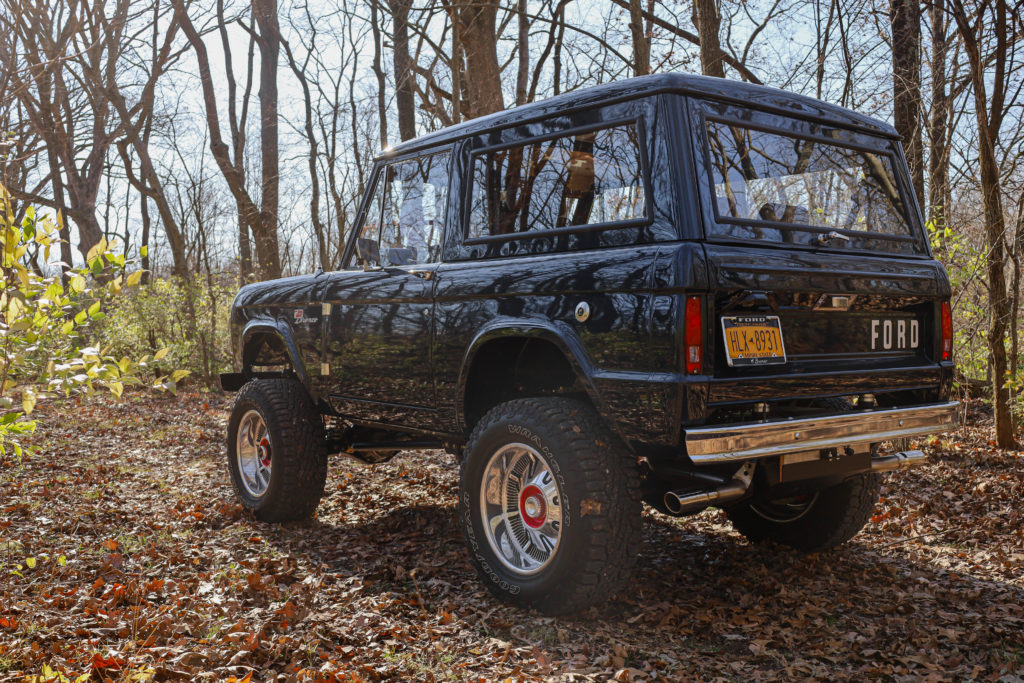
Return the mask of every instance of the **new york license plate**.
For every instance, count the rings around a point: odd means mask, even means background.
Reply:
[[[729,366],[751,366],[777,364],[782,364],[786,362],[780,319],[776,316],[731,316],[721,318],[727,359]]]

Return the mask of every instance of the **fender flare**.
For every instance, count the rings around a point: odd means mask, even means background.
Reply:
[[[465,399],[470,370],[480,349],[491,340],[506,338],[535,339],[552,343],[564,356],[574,374],[582,383],[588,397],[600,414],[607,415],[605,407],[593,380],[595,370],[579,337],[569,325],[563,322],[537,319],[509,318],[497,318],[484,325],[468,344],[461,363],[456,390],[456,419],[461,430],[466,431]]]
[[[240,357],[243,363],[243,371],[245,370],[244,365],[245,350],[252,338],[258,334],[270,334],[280,339],[283,343],[291,365],[299,381],[306,387],[307,391],[311,389],[309,376],[302,362],[290,326],[278,320],[257,318],[249,321],[244,327],[240,336]]]

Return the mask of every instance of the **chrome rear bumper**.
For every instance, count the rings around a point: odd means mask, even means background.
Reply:
[[[956,410],[958,401],[894,409],[863,411],[816,417],[734,425],[721,425],[685,429],[686,452],[695,464],[710,464],[743,460],[825,449],[852,447],[900,438],[922,436],[955,428],[957,423]]]

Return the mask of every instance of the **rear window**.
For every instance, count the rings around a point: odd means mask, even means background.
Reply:
[[[907,220],[908,213],[901,194],[892,160],[888,154],[845,146],[837,143],[760,130],[729,122],[709,120],[706,124],[713,204],[718,225],[714,230],[726,236],[788,242],[811,243],[820,235],[835,231],[853,238],[867,238],[873,241],[914,243],[918,241]]]

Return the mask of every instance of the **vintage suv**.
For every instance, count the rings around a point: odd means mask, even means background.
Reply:
[[[494,593],[554,615],[603,601],[628,581],[641,540],[641,499],[667,515],[685,515],[719,505],[743,535],[814,552],[848,541],[868,521],[879,494],[879,473],[922,462],[919,450],[881,454],[877,444],[946,430],[955,425],[950,287],[943,267],[932,258],[896,131],[880,121],[805,97],[721,79],[667,73],[601,85],[466,122],[401,144],[379,156],[338,269],[245,286],[236,297],[230,317],[238,371],[221,376],[225,390],[239,390],[227,431],[230,476],[243,504],[262,520],[283,521],[310,516],[323,495],[328,453],[340,453],[377,463],[402,450],[444,448],[457,456],[461,469],[458,515],[472,562]]]

